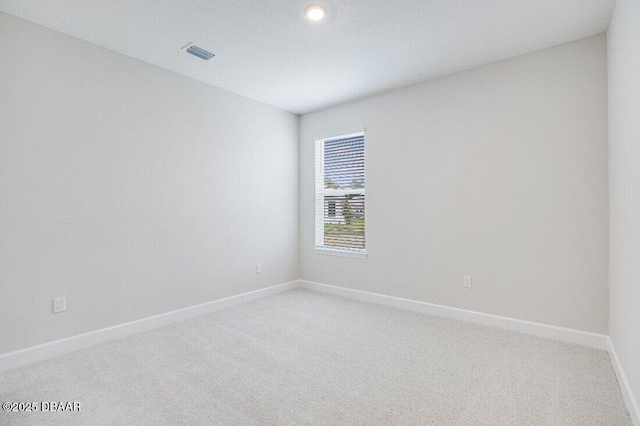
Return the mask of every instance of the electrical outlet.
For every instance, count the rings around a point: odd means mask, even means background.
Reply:
[[[466,288],[472,288],[472,277],[470,276],[464,276],[464,280],[463,287]]]
[[[66,311],[66,297],[58,297],[53,299],[53,313],[60,313]]]
[[[262,265],[261,263],[257,263],[256,266],[256,272],[257,274],[262,273]]]

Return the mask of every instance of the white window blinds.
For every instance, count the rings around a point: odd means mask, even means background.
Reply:
[[[315,242],[316,248],[364,254],[365,250],[365,147],[364,132],[317,140],[315,156],[316,166],[316,211]]]

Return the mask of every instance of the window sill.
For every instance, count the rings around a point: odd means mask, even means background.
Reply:
[[[321,247],[314,247],[314,253],[318,254],[327,255],[331,255],[343,257],[357,258],[364,259],[368,256],[364,250],[353,250],[333,248]]]

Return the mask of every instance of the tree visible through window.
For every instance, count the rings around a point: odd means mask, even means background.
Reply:
[[[365,245],[365,181],[364,132],[331,138],[316,140],[316,247],[360,252],[364,253]]]

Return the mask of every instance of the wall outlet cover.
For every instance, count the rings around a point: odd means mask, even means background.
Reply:
[[[53,313],[60,313],[66,311],[66,297],[58,297],[53,299]]]
[[[464,288],[472,288],[472,277],[470,276],[464,276],[464,285],[463,283]]]

